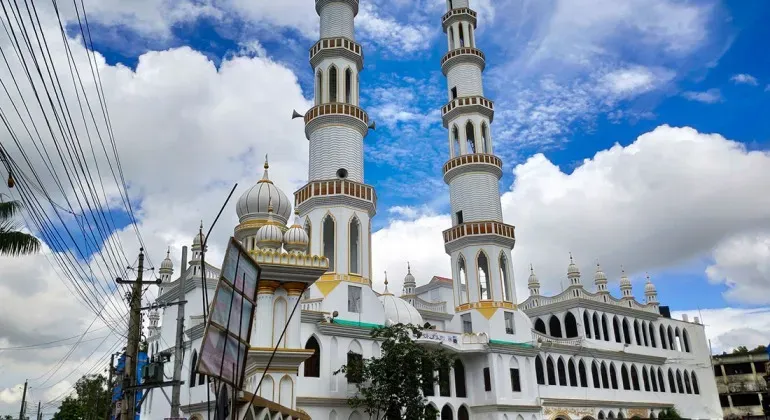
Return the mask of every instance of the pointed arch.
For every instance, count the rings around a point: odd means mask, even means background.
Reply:
[[[453,412],[452,408],[449,404],[445,404],[447,405],[444,405],[441,411],[440,420],[453,420]]]
[[[278,390],[279,394],[278,398],[278,402],[285,407],[292,407],[294,398],[294,383],[292,379],[289,375],[284,375],[279,382],[279,388]]]
[[[551,315],[549,322],[550,336],[560,338],[564,335],[562,335],[561,327],[561,323],[557,316],[555,315]]]
[[[605,415],[603,411],[600,411],[597,416],[597,419],[599,420],[603,420],[605,419]]]
[[[545,385],[546,383],[542,359],[539,355],[535,357],[535,362],[536,380],[537,384],[541,385]]]
[[[349,273],[354,274],[361,274],[362,270],[361,269],[361,224],[358,216],[354,214],[350,220],[348,230],[349,236],[348,240],[349,252]]]
[[[601,368],[602,386],[603,388],[608,389],[610,388],[610,383],[608,371],[605,362],[601,362]]]
[[[603,337],[605,341],[610,341],[609,334],[608,322],[606,314],[602,314],[601,316],[602,328]]]
[[[324,85],[323,82],[323,73],[319,68],[316,75],[316,86],[315,99],[316,105],[322,104],[323,100]]]
[[[669,347],[669,349],[674,351],[678,350],[677,345],[675,340],[674,331],[672,327],[668,325],[667,332],[667,339]]]
[[[613,316],[613,329],[615,340],[616,342],[620,343],[622,342],[621,329],[620,322],[617,316]]]
[[[579,386],[584,388],[588,387],[587,376],[586,368],[584,362],[581,358],[578,363]]]
[[[458,420],[469,420],[470,418],[468,409],[464,404],[462,405],[461,405],[458,411]]]
[[[546,370],[548,381],[548,385],[557,385],[555,369],[553,359],[549,355],[546,360]]]
[[[466,143],[467,143],[466,148],[468,151],[468,153],[476,153],[475,132],[475,127],[472,121],[468,120],[465,127]]]
[[[683,394],[685,393],[685,389],[683,385],[682,376],[680,370],[677,369],[676,374],[676,379],[678,390],[679,393]]]
[[[649,346],[648,337],[648,333],[647,335],[648,330],[647,325],[647,321],[642,321],[640,325],[641,325],[641,334],[643,341],[643,345],[648,347]]]
[[[641,337],[644,334],[640,334],[641,330],[640,329],[640,325],[638,320],[634,320],[633,327],[634,325],[634,335],[636,340],[636,344],[640,346],[644,345],[643,344],[643,341]]]
[[[271,374],[266,374],[263,379],[263,383],[260,388],[260,396],[269,400],[273,400],[275,397],[275,387],[273,378]]]
[[[345,82],[344,86],[345,92],[345,103],[352,104],[353,73],[352,69],[348,67],[345,71]]]
[[[491,284],[489,273],[489,261],[485,252],[482,250],[477,253],[477,277],[479,285],[479,300],[493,300]]]
[[[663,349],[668,349],[666,337],[666,331],[665,327],[661,324],[659,327],[659,333],[661,345],[662,350]]]
[[[691,378],[693,393],[695,394],[699,394],[699,390],[698,381],[694,370],[691,373]]]
[[[686,329],[682,327],[682,339],[684,347],[684,351],[686,352],[690,352],[689,335]]]
[[[668,370],[668,375],[669,389],[671,393],[677,393],[677,388],[675,380],[674,374],[670,368]]]
[[[586,338],[592,338],[591,329],[591,323],[589,319],[588,313],[587,311],[583,311],[583,322],[585,333]]]
[[[639,391],[640,389],[640,385],[638,372],[635,366],[635,365],[632,364],[630,370],[631,381],[633,390]]]
[[[534,325],[534,329],[538,332],[539,332],[543,334],[547,334],[545,324],[543,320],[539,318],[536,318]]]
[[[197,382],[196,378],[197,366],[198,355],[197,354],[197,349],[194,349],[192,353],[190,364],[190,370],[189,387],[191,388],[195,386]]]
[[[618,385],[617,378],[616,370],[614,365],[611,361],[609,364],[609,372],[611,385],[612,389],[618,389]]]
[[[455,359],[453,368],[455,387],[455,396],[459,398],[467,398],[466,383],[466,379],[464,365],[460,359]]]
[[[320,345],[315,335],[311,335],[311,337],[307,341],[304,347],[307,350],[313,350],[313,354],[309,358],[305,360],[304,365],[304,377],[311,377],[316,378],[320,377]]]
[[[564,360],[560,356],[557,360],[557,364],[558,382],[560,386],[566,386],[568,385],[567,381],[567,377]]]
[[[459,26],[459,41],[460,43],[459,48],[461,48],[465,47],[466,44],[465,39],[465,34],[464,27],[462,23],[460,23]]]
[[[593,386],[595,388],[601,388],[602,384],[600,379],[598,366],[596,361],[594,360],[591,365],[592,376]]]
[[[467,282],[467,269],[464,257],[460,253],[458,260],[458,275],[460,283],[460,289],[458,292],[460,296],[460,304],[469,303],[469,290]]]
[[[511,291],[510,283],[508,273],[508,268],[507,259],[504,251],[501,251],[499,258],[500,275],[502,287],[501,289],[503,293],[503,301],[513,302],[513,297]]]
[[[615,419],[615,416],[613,411],[609,411],[608,416],[607,414],[607,419]]]
[[[575,316],[569,310],[565,315],[564,321],[565,327],[565,337],[570,338],[574,338],[578,336],[578,331],[577,322]]]
[[[456,48],[454,38],[454,31],[452,26],[450,25],[448,29],[449,49],[450,51]]]
[[[625,344],[632,344],[630,332],[630,325],[628,319],[624,317],[622,321],[623,336]]]
[[[658,392],[658,383],[657,379],[656,368],[652,367],[649,370],[649,371],[651,386],[653,392]]]
[[[322,220],[322,255],[329,259],[329,267],[331,272],[336,272],[336,260],[335,256],[336,252],[336,221],[334,217],[331,213],[327,213]]]
[[[621,373],[622,385],[624,390],[630,390],[631,388],[628,371],[626,365],[622,363],[621,368]]]
[[[600,327],[599,316],[597,312],[594,312],[592,317],[593,319],[593,327],[594,337],[597,341],[601,339],[601,331]]]
[[[284,326],[288,321],[288,301],[283,297],[276,297],[273,302],[273,317],[274,325]],[[286,335],[279,341],[281,337],[282,329],[274,328],[273,331],[272,345],[279,347],[286,347],[287,339]]]
[[[650,344],[653,348],[657,348],[656,344],[655,335],[655,330],[652,322],[651,321],[648,325],[649,335]]]
[[[578,381],[576,368],[574,363],[573,358],[569,358],[568,363],[568,367],[569,385],[573,387],[575,387],[579,386]]]
[[[462,154],[460,145],[459,130],[457,126],[458,125],[453,125],[451,132],[452,141],[454,148],[454,157],[458,156]]]
[[[645,391],[649,392],[650,390],[650,383],[648,373],[646,366],[643,366],[642,371],[642,377],[644,388]]]
[[[666,391],[664,378],[661,367],[660,369],[659,367],[657,370],[658,383],[660,390],[660,392],[664,392]]]
[[[338,70],[336,65],[332,64],[329,68],[329,102],[338,102]]]
[[[687,370],[683,370],[683,377],[685,388],[687,394],[692,394],[692,389],[691,385],[690,376]]]
[[[491,145],[491,141],[489,135],[489,131],[488,126],[486,122],[482,122],[481,129],[481,140],[482,153],[486,153],[491,154],[492,152]]]

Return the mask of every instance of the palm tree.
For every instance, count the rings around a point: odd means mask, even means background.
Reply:
[[[11,219],[22,210],[22,204],[18,201],[12,201],[4,202],[0,201],[0,255],[18,256],[30,254],[38,252],[40,248],[40,242],[35,236],[18,231],[18,226]]]

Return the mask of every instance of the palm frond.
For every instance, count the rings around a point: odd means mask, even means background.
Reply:
[[[11,218],[20,212],[23,207],[22,203],[18,201],[9,201],[7,202],[0,202],[0,221],[6,220]]]
[[[14,230],[10,223],[0,223],[0,255],[13,256],[26,255],[36,253],[40,250],[41,244],[39,240],[35,236]]]

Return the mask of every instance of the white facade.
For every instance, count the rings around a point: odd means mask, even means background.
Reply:
[[[300,283],[288,278],[261,281],[244,391],[253,393],[258,379],[267,371],[258,395],[291,410],[291,414],[269,413],[266,407],[246,418],[303,418],[341,420],[366,418],[363,411],[348,408],[347,400],[357,388],[335,373],[354,353],[366,358],[380,356],[380,343],[370,339],[371,328],[398,323],[430,324],[435,328],[419,340],[426,345],[440,345],[457,358],[450,371],[438,373],[449,386],[436,385],[426,396],[441,413],[440,419],[560,420],[653,417],[666,408],[675,406],[684,417],[703,419],[722,418],[709,358],[709,350],[702,323],[662,317],[655,288],[649,280],[644,290],[645,304],[635,301],[628,278],[621,279],[623,298],[610,296],[605,275],[598,266],[594,278],[596,293],[585,290],[574,260],[567,267],[568,288],[558,296],[542,297],[534,268],[528,280],[530,296],[522,302],[516,298],[511,253],[515,243],[514,227],[503,223],[498,186],[503,162],[494,154],[491,130],[495,105],[483,96],[484,56],[475,43],[476,15],[465,0],[449,0],[442,20],[449,50],[441,61],[449,95],[441,114],[450,136],[443,176],[450,187],[452,224],[444,233],[445,250],[450,256],[452,278],[434,277],[427,281],[417,281],[408,266],[402,295],[396,298],[387,288],[380,294],[371,288],[371,218],[376,214],[376,192],[364,182],[362,145],[371,123],[359,104],[358,72],[363,68],[363,50],[354,40],[354,19],[358,12],[358,0],[315,0],[323,38],[311,48],[310,59],[315,76],[315,104],[304,117],[310,148],[308,183],[295,193],[296,220],[282,239],[289,213],[283,204],[284,194],[266,176],[240,199],[235,235],[261,264],[317,264],[320,256],[328,258],[328,272]],[[171,281],[172,265],[164,262],[161,303],[187,298],[185,373],[187,383],[182,388],[182,412],[189,418],[206,418],[206,389],[190,371],[202,336],[202,292],[198,243],[193,245],[193,261],[182,275],[189,279],[184,296],[178,291],[178,280]],[[160,329],[155,320],[148,340],[152,354],[173,346],[177,309],[165,308]],[[145,418],[168,417],[169,402],[153,390],[141,414]],[[219,270],[206,266],[210,301]],[[301,308],[290,321],[284,339],[279,337],[297,300]],[[266,356],[277,346],[277,363],[266,369]]]

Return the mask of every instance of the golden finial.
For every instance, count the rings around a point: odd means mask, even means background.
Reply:
[[[269,173],[268,169],[269,169],[268,157],[266,154],[265,158],[264,169],[264,173],[262,179],[258,182],[261,183],[271,183],[272,185],[272,181],[269,178]]]
[[[272,199],[270,196],[268,206],[268,213],[271,214],[272,214],[274,210],[272,204]]]
[[[266,154],[265,158],[264,169],[268,169],[269,167],[268,159],[268,155]]]

